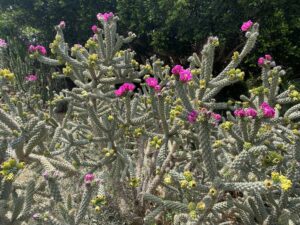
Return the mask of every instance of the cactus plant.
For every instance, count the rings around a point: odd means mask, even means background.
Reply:
[[[299,125],[300,93],[292,86],[283,92],[280,87],[281,78],[286,72],[267,54],[257,62],[261,70],[262,85],[251,89],[248,95],[241,95],[241,101],[216,102],[215,96],[225,87],[244,79],[245,73],[237,68],[254,47],[259,34],[259,24],[248,21],[241,26],[247,40],[242,50],[233,54],[231,62],[218,74],[214,74],[213,65],[215,48],[219,45],[218,37],[209,37],[200,55],[195,52],[189,59],[189,68],[179,65],[169,66],[155,56],[141,64],[134,60],[135,53],[130,49],[122,50],[123,45],[133,40],[135,34],[129,32],[127,37],[117,34],[117,22],[119,18],[112,13],[97,14],[101,26],[93,26],[94,36],[89,39],[84,46],[77,44],[70,48],[64,39],[63,30],[66,25],[63,21],[55,27],[57,32],[54,40],[50,45],[51,57],[47,56],[46,47],[31,45],[29,49],[31,57],[51,66],[64,66],[61,72],[53,73],[53,79],[68,77],[78,86],[70,90],[64,90],[50,101],[47,107],[41,107],[38,100],[18,93],[18,99],[7,91],[13,87],[13,75],[8,76],[9,71],[0,69],[3,106],[0,110],[1,145],[0,208],[0,220],[8,224],[78,224],[110,224],[102,220],[111,208],[120,219],[116,224],[122,224],[121,219],[128,224],[142,224],[167,223],[167,216],[171,224],[264,224],[299,224],[300,199],[299,195],[300,139]],[[68,112],[61,119],[54,111],[57,104],[63,101],[68,103]],[[289,106],[287,111],[281,110],[282,105]]]

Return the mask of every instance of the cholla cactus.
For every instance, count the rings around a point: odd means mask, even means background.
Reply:
[[[121,49],[122,45],[131,41],[136,36],[130,32],[126,38],[116,33],[118,17],[110,13],[96,15],[102,27],[95,25],[91,28],[95,35],[82,46],[77,44],[70,48],[64,40],[63,30],[66,25],[63,21],[56,28],[57,34],[50,46],[54,58],[47,57],[47,49],[42,46],[30,46],[31,57],[53,66],[64,65],[62,72],[53,74],[53,78],[70,77],[78,87],[70,91],[64,90],[51,101],[47,109],[40,107],[37,101],[33,99],[30,105],[11,100],[12,96],[6,94],[10,79],[2,78],[1,89],[6,108],[0,109],[1,149],[1,172],[0,219],[7,224],[109,224],[102,220],[111,207],[127,224],[150,224],[167,219],[166,215],[172,215],[172,224],[284,224],[299,224],[300,199],[299,194],[300,140],[299,123],[300,95],[293,86],[280,93],[280,82],[285,73],[280,66],[276,66],[271,56],[267,55],[259,59],[258,64],[262,70],[262,86],[251,89],[248,96],[241,96],[241,102],[217,102],[214,98],[223,88],[243,79],[245,74],[238,66],[254,46],[258,35],[258,24],[248,20],[241,28],[247,40],[241,52],[234,52],[231,61],[220,74],[213,75],[214,50],[220,44],[217,37],[210,36],[199,57],[195,52],[189,59],[190,64],[188,68],[176,64],[172,69],[154,56],[143,65],[134,60],[134,51]],[[61,101],[68,102],[68,111],[62,120],[52,110]],[[293,104],[285,113],[281,109],[282,104]],[[21,180],[29,170],[32,181]],[[229,110],[223,116],[215,112]]]

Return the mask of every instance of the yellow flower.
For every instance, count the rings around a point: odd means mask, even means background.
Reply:
[[[197,207],[196,205],[197,209],[198,209],[202,211],[205,210],[206,205],[205,204],[203,201],[199,201],[201,202],[197,203]]]
[[[189,216],[193,219],[194,219],[198,216],[197,215],[195,210],[193,210],[189,212]]]
[[[229,121],[226,121],[220,125],[221,128],[225,130],[230,130],[232,128],[233,124],[233,123]]]
[[[184,173],[183,174],[187,181],[191,181],[193,177],[191,172],[189,171],[184,171]]]
[[[249,142],[244,142],[244,146],[243,144],[244,149],[250,149],[252,146],[253,145]]]
[[[279,179],[281,184],[281,188],[285,191],[289,190],[292,186],[292,181],[285,176],[281,175],[280,174]]]
[[[192,188],[196,187],[196,182],[197,181],[193,180],[189,182],[189,187]]]
[[[280,178],[280,174],[277,172],[273,171],[271,174],[272,180],[275,182],[279,182],[280,181],[279,176]]]
[[[191,202],[188,204],[188,208],[190,211],[195,210],[196,206],[197,205],[193,202]]]
[[[239,57],[239,52],[236,51],[233,53],[232,60],[237,61]]]
[[[289,190],[292,186],[292,181],[288,179],[283,182],[281,182],[281,188],[285,191]]]
[[[12,81],[15,77],[14,73],[13,73],[8,69],[0,69],[0,77],[4,77],[6,79],[10,81]]]
[[[267,178],[264,182],[265,187],[268,189],[270,189],[273,185],[273,181],[268,179]]]
[[[188,181],[186,180],[181,180],[180,183],[181,188],[186,188],[188,185]]]
[[[9,173],[6,177],[5,175],[5,180],[8,181],[12,181],[14,178],[14,174],[13,173]]]
[[[212,196],[216,196],[217,192],[218,191],[214,188],[210,188],[209,193],[208,194]]]
[[[140,179],[135,177],[132,177],[130,180],[129,185],[132,187],[138,187],[140,184]]]
[[[223,144],[222,140],[215,140],[215,141],[212,146],[214,148],[220,148]]]
[[[166,175],[164,179],[164,183],[167,184],[171,184],[172,183],[172,179],[170,175]]]
[[[201,79],[199,83],[200,87],[200,89],[205,89],[206,85],[206,81],[203,79]]]
[[[81,96],[86,97],[88,96],[88,92],[84,90],[81,92]]]

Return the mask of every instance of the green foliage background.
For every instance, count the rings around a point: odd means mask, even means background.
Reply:
[[[198,53],[209,35],[215,35],[219,37],[221,44],[217,53],[215,70],[221,70],[225,63],[229,61],[233,51],[240,49],[243,34],[240,30],[241,23],[249,19],[259,22],[261,26],[259,39],[256,49],[243,66],[247,68],[249,77],[254,79],[258,71],[254,68],[258,57],[266,53],[271,54],[278,63],[284,66],[288,73],[286,82],[293,81],[300,83],[296,78],[300,78],[300,13],[300,0],[101,0],[97,1],[91,0],[0,0],[0,37],[4,38],[8,36],[16,38],[26,46],[33,42],[48,45],[53,38],[54,34],[53,26],[64,20],[67,24],[66,33],[67,41],[71,44],[84,42],[92,34],[90,27],[97,22],[95,16],[99,12],[114,11],[121,19],[120,29],[124,34],[129,31],[135,32],[139,36],[131,46],[138,54],[142,61],[156,53],[169,63],[185,63],[187,58],[193,51]]]

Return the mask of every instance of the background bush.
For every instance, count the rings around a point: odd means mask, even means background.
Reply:
[[[67,26],[66,31],[67,42],[71,44],[81,43],[93,34],[89,28],[93,25],[91,21],[96,21],[95,14],[100,11],[114,11],[121,19],[120,30],[124,33],[130,30],[138,34],[138,38],[130,46],[137,51],[140,58],[137,60],[142,61],[155,53],[167,62],[186,63],[186,58],[194,51],[199,52],[208,35],[218,35],[221,44],[217,53],[215,70],[219,72],[230,59],[233,51],[241,48],[241,36],[239,32],[240,22],[251,19],[260,23],[264,27],[261,31],[255,52],[242,66],[249,71],[245,78],[256,78],[257,71],[254,66],[258,57],[266,52],[270,53],[276,61],[285,65],[288,75],[285,82],[296,82],[300,75],[300,53],[299,49],[300,19],[299,13],[300,5],[298,0],[184,0],[104,0],[100,1],[88,0],[13,0],[2,0],[0,4],[0,37],[12,36],[17,38],[26,45],[33,42],[37,42],[48,45],[54,33],[53,24],[57,24],[62,19],[73,26]],[[237,87],[241,89],[242,85]]]

